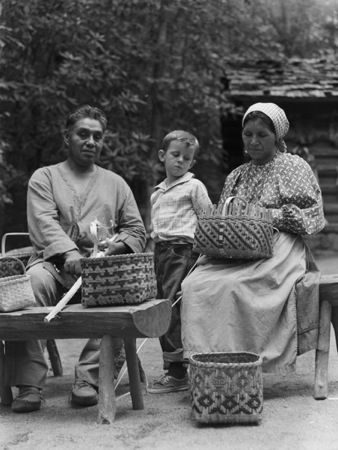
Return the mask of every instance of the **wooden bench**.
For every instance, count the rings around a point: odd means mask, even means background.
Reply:
[[[49,307],[36,307],[14,312],[0,314],[0,372],[1,402],[5,404],[11,403],[11,388],[4,385],[4,346],[1,341],[12,341],[38,339],[101,338],[99,369],[99,387],[98,422],[111,424],[115,420],[116,410],[116,400],[113,380],[114,370],[114,338],[123,338],[125,345],[126,356],[130,386],[130,391],[133,409],[139,410],[144,408],[136,346],[136,338],[148,337],[153,338],[158,337],[166,333],[170,323],[171,313],[171,302],[167,300],[150,300],[137,305],[89,308],[84,308],[81,304],[69,305],[54,319],[48,323],[43,320],[53,308]]]
[[[317,400],[326,399],[328,394],[328,367],[330,343],[331,319],[336,332],[336,343],[337,341],[338,323],[335,323],[335,319],[332,318],[332,307],[338,307],[338,274],[336,275],[322,275],[319,288],[320,290],[320,313],[319,336],[315,360],[315,374],[314,397]]]

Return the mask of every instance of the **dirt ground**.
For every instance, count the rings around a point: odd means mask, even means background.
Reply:
[[[264,376],[264,410],[260,425],[210,426],[200,425],[192,418],[189,391],[179,393],[158,395],[144,393],[145,409],[141,411],[133,411],[128,393],[128,377],[124,376],[117,390],[118,399],[116,420],[113,425],[100,425],[96,423],[98,411],[97,406],[85,408],[76,408],[67,402],[73,379],[73,369],[83,344],[82,340],[59,340],[57,343],[64,367],[64,376],[56,378],[50,373],[43,395],[45,399],[40,411],[22,415],[12,413],[10,407],[0,406],[0,449],[5,450],[32,449],[36,450],[57,449],[136,449],[187,450],[203,448],[207,449],[230,448],[234,449],[267,450],[275,449],[286,450],[338,450],[338,358],[332,331],[329,370],[329,398],[324,401],[315,401],[313,397],[314,363],[314,352],[310,352],[298,358],[297,373],[285,377],[277,376]],[[139,354],[149,382],[162,373],[161,352],[157,339],[148,339]],[[317,260],[323,273],[337,273],[338,263],[338,256],[317,255]]]

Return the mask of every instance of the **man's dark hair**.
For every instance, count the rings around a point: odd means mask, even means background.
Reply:
[[[70,130],[78,120],[85,118],[93,119],[99,121],[101,125],[104,133],[107,127],[107,119],[105,113],[97,107],[93,107],[88,105],[84,105],[77,108],[70,113],[67,119],[66,124],[66,130]]]

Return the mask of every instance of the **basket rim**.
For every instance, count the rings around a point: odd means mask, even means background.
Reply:
[[[222,215],[220,214],[213,214],[215,215],[209,214],[205,214],[205,213],[199,217],[199,220],[215,220],[213,219],[220,220],[230,220],[248,222],[248,221],[252,222],[263,223],[273,228],[273,221],[266,218],[259,218],[246,215],[237,216],[229,214]]]
[[[102,261],[118,259],[124,259],[142,257],[146,256],[149,257],[154,257],[154,253],[152,252],[148,252],[144,253],[133,253],[121,254],[98,257],[92,258],[94,257],[82,257],[80,261],[84,260],[85,261],[97,262]]]
[[[262,356],[252,352],[240,351],[235,352],[206,352],[202,353],[200,352],[191,354],[189,358],[189,362],[197,365],[201,365],[211,367],[225,367],[223,366],[231,367],[235,367],[242,366],[246,367],[254,365],[258,366],[262,365],[263,360]],[[211,362],[206,361],[204,362],[193,359],[197,356],[205,356],[208,355],[248,355],[253,356],[258,359],[254,361],[239,363],[240,362],[225,362],[209,361]]]

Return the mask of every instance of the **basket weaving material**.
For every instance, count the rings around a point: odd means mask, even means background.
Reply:
[[[156,282],[154,270],[154,260],[153,253],[134,253],[130,254],[116,255],[99,258],[85,258],[81,260],[82,272],[82,303],[85,307],[129,304],[138,304],[148,299],[156,297]]]
[[[202,423],[258,423],[261,419],[261,415],[263,408],[263,382],[261,366],[262,360],[257,354],[242,352],[240,353],[216,353],[194,354],[189,358],[190,368],[190,393],[193,415],[196,420]]]
[[[4,257],[0,259],[0,312],[9,312],[19,310],[31,306],[36,306],[36,303],[32,288],[30,281],[30,276],[26,274],[26,270],[24,264],[19,259],[12,257]]]
[[[16,249],[10,250],[7,253],[6,251],[6,256],[11,256],[16,258],[23,262],[24,265],[26,266],[30,258],[33,253],[33,247],[29,246],[28,247],[24,247]]]
[[[265,258],[271,258],[273,250],[273,230],[271,212],[267,209],[259,205],[247,203],[244,199],[237,197],[229,197],[222,207],[213,206],[200,215],[195,233],[194,244],[194,251],[201,253],[214,258],[254,259]]]

